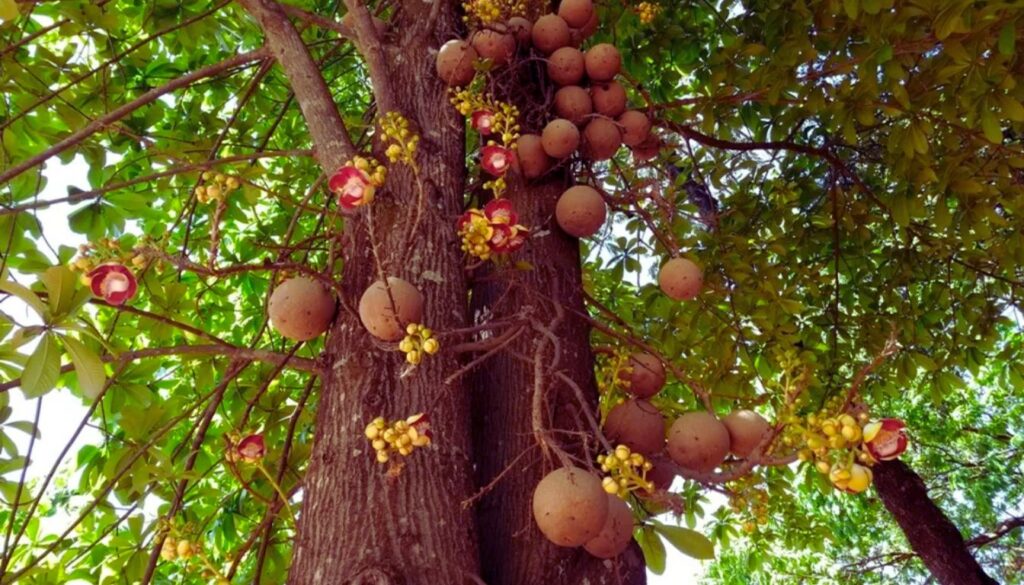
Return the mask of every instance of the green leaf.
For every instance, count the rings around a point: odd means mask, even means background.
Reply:
[[[94,401],[101,394],[106,382],[106,373],[100,357],[83,343],[69,336],[63,336],[62,339],[74,366],[82,394]]]
[[[16,297],[24,302],[32,308],[36,313],[42,317],[47,316],[47,308],[38,295],[26,287],[12,281],[4,280],[0,282],[0,290]]]
[[[74,272],[65,266],[55,266],[46,270],[40,277],[48,293],[48,300],[52,314],[56,317],[65,315],[67,311],[71,306],[75,296],[78,280]]]
[[[999,53],[1006,56],[1011,56],[1014,54],[1015,46],[1016,28],[1014,22],[1008,22],[1001,30],[997,45]]]
[[[34,351],[27,361],[21,377],[21,388],[26,397],[34,398],[42,395],[53,389],[58,379],[60,371],[60,353],[59,348],[52,334],[46,334],[40,340]]]
[[[648,570],[657,575],[664,574],[666,563],[666,550],[660,537],[655,530],[649,526],[643,526],[636,529],[634,533],[634,537],[638,543],[643,553]]]
[[[1001,144],[1003,139],[1003,133],[998,120],[994,114],[989,110],[984,110],[980,117],[981,127],[986,139],[994,144]]]
[[[706,536],[694,530],[678,526],[670,526],[655,522],[654,526],[656,531],[678,550],[682,553],[693,558],[704,560],[715,558],[714,544]]]

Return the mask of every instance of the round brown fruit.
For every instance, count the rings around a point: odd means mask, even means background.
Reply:
[[[645,162],[656,158],[660,151],[661,145],[660,141],[656,135],[652,133],[647,136],[643,142],[637,146],[632,148],[635,163],[636,162]]]
[[[570,121],[577,125],[581,125],[589,115],[593,113],[593,107],[590,95],[587,91],[581,87],[573,85],[569,85],[559,89],[555,94],[554,101],[554,107],[557,115]]]
[[[598,231],[604,223],[607,213],[606,205],[602,197],[594,188],[584,185],[577,185],[566,190],[560,197],[556,205],[555,213],[557,222],[563,231],[578,238],[589,237]]]
[[[622,127],[623,137],[623,143],[630,147],[636,147],[645,141],[650,133],[651,127],[651,123],[647,115],[642,112],[635,110],[628,110],[618,117],[618,123]]]
[[[596,112],[614,119],[626,111],[627,97],[624,89],[618,82],[612,81],[607,83],[600,83],[592,85],[590,89],[594,108]]]
[[[621,57],[617,49],[612,45],[608,43],[600,43],[588,49],[585,55],[585,65],[587,76],[593,81],[610,81],[620,72],[621,64]]]
[[[534,518],[541,532],[556,545],[567,547],[579,546],[596,537],[602,531],[608,512],[608,495],[602,487],[601,482],[596,476],[576,467],[564,467],[547,474],[535,488],[532,503]]]
[[[488,29],[480,29],[473,34],[471,42],[472,46],[480,57],[491,59],[495,66],[504,66],[510,61],[515,52],[516,46],[515,37],[510,33],[503,33]]]
[[[724,461],[730,447],[729,433],[724,424],[713,415],[705,411],[695,411],[684,414],[675,420],[668,432],[667,447],[668,454],[675,463],[686,469],[702,473],[711,472]]]
[[[548,155],[557,159],[561,159],[570,156],[578,148],[580,140],[580,133],[574,124],[568,120],[559,118],[548,123],[542,133],[542,146]]]
[[[522,46],[528,46],[531,41],[531,35],[533,26],[532,22],[525,18],[520,16],[509,18],[508,25],[509,31],[513,34],[517,42]]]
[[[614,121],[605,117],[597,117],[590,120],[583,132],[584,155],[591,160],[596,161],[608,160],[616,153],[622,143],[621,133]]]
[[[590,19],[594,12],[594,8],[592,0],[562,0],[559,4],[558,15],[563,18],[570,27],[580,28],[584,26]]]
[[[471,82],[475,74],[474,61],[479,57],[476,51],[468,42],[458,39],[453,39],[443,44],[437,55],[436,68],[438,76],[449,86],[463,86]]]
[[[604,525],[598,535],[584,544],[584,549],[592,555],[599,558],[606,559],[612,558],[622,553],[632,540],[633,532],[633,516],[628,505],[620,497],[608,494],[608,509]]]
[[[665,419],[659,410],[646,400],[629,399],[612,408],[608,413],[603,430],[607,438],[615,444],[624,444],[632,450],[647,455],[657,454],[663,450],[665,445]]]
[[[703,278],[701,270],[695,263],[685,258],[675,258],[670,260],[661,268],[658,278],[660,288],[667,296],[675,300],[690,300],[696,298],[700,291],[703,283]]]
[[[629,374],[629,385],[627,392],[639,398],[648,398],[658,393],[665,384],[666,376],[664,366],[659,358],[649,353],[635,353],[630,356],[629,366],[633,369]]]
[[[729,413],[722,421],[730,434],[731,452],[740,458],[747,458],[752,454],[764,435],[768,432],[770,425],[760,414],[750,410],[739,410]]]
[[[662,455],[659,455],[648,458],[652,465],[652,469],[647,472],[646,479],[654,484],[655,490],[668,490],[671,486],[676,476],[677,465],[670,459]]]
[[[541,137],[535,134],[522,134],[517,141],[517,152],[516,163],[522,174],[527,178],[535,178],[544,174],[550,169],[552,162],[550,158],[544,150]]]
[[[272,325],[282,336],[295,341],[306,341],[314,338],[326,331],[332,320],[335,310],[335,299],[320,283],[304,277],[294,277],[283,282],[275,288],[268,302],[268,312]]]
[[[424,300],[422,294],[411,284],[400,278],[388,276],[386,288],[383,281],[379,280],[373,283],[363,294],[359,302],[358,310],[361,321],[371,335],[385,341],[398,341],[405,336],[405,326],[410,323],[422,323]]]
[[[578,30],[582,40],[585,40],[594,34],[599,26],[599,18],[596,9],[592,11],[591,16],[583,27]]]
[[[534,24],[531,33],[531,37],[534,47],[546,54],[550,54],[559,48],[569,45],[570,39],[569,27],[563,19],[555,14],[548,14],[539,18]]]
[[[582,80],[584,73],[584,60],[583,53],[574,47],[561,47],[552,53],[548,60],[547,71],[549,78],[559,86],[566,86],[575,84]]]

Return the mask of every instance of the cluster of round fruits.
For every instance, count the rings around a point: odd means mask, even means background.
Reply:
[[[653,464],[645,458],[642,454],[633,452],[625,445],[619,445],[607,454],[598,455],[597,461],[600,466],[601,471],[610,474],[602,479],[602,485],[606,492],[624,498],[631,492],[639,489],[648,492],[654,492],[654,483],[647,479],[647,473],[653,469]]]
[[[413,365],[417,365],[421,362],[423,355],[432,355],[438,352],[440,348],[439,342],[433,336],[433,332],[423,324],[411,323],[406,326],[406,335],[399,344],[399,350],[406,354],[406,361]]]
[[[890,418],[872,422],[866,411],[855,415],[846,412],[838,413],[830,409],[841,408],[840,399],[831,400],[824,410],[801,417],[794,415],[788,420],[787,433],[783,438],[783,443],[790,446],[803,445],[798,454],[801,461],[812,463],[819,472],[828,476],[831,483],[838,489],[851,493],[864,492],[871,484],[874,477],[870,467],[878,461],[894,459],[906,449],[908,444],[903,421]]]
[[[365,429],[365,434],[376,453],[376,460],[381,463],[388,463],[395,455],[406,456],[411,454],[415,448],[430,446],[429,422],[425,414],[417,414],[407,418],[389,422],[382,417],[375,418]]]
[[[606,491],[600,479],[588,471],[575,467],[564,467],[555,470],[545,476],[535,488],[532,501],[534,519],[542,534],[556,545],[567,547],[583,546],[590,554],[600,558],[612,558],[621,553],[633,538],[633,515],[628,504],[621,498]]]
[[[238,178],[226,175],[222,173],[210,171],[204,171],[201,175],[202,180],[208,184],[196,186],[195,192],[197,198],[200,203],[214,202],[221,202],[225,200],[230,193],[240,188],[241,184]]]

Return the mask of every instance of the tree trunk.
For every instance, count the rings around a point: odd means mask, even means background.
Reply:
[[[905,534],[912,548],[935,578],[944,585],[993,585],[998,583],[987,574],[967,548],[960,532],[928,495],[926,486],[920,477],[903,462],[896,460],[878,463],[874,467],[874,484],[885,506],[896,520]]]
[[[542,458],[533,426],[533,394],[543,392],[546,413],[542,422],[549,431],[548,436],[580,458],[575,464],[585,468],[592,464],[601,447],[596,445],[582,409],[596,413],[597,393],[589,340],[589,327],[577,314],[585,312],[578,241],[560,232],[553,218],[555,203],[567,185],[561,173],[541,183],[527,186],[513,181],[508,195],[524,223],[536,233],[548,230],[549,234],[534,238],[514,258],[532,263],[532,270],[496,269],[473,287],[472,308],[477,320],[486,315],[511,317],[524,311],[536,326],[549,328],[557,340],[552,340],[535,328],[528,331],[478,369],[473,377],[473,423],[478,482],[484,486],[513,466],[477,505],[483,578],[490,585],[516,585],[537,583],[580,584],[644,584],[646,575],[639,548],[634,544],[614,562],[601,561],[580,549],[568,549],[553,545],[540,532],[533,520],[531,502],[533,489],[545,474],[561,463]],[[578,401],[575,390],[553,377],[560,371],[578,384],[584,393],[585,406]],[[536,377],[534,357],[540,357],[542,380]],[[583,449],[569,447],[586,442]]]

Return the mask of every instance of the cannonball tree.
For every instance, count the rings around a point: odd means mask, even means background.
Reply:
[[[856,0],[674,2],[491,0],[202,0],[171,2],[0,0],[0,133],[0,500],[0,583],[282,583],[425,584],[640,583],[665,570],[666,546],[704,561],[709,582],[908,582],[928,576],[943,584],[1021,582],[1023,369],[1020,294],[1024,281],[1024,63],[1018,55],[1024,12],[1011,2]],[[48,392],[79,400],[84,418],[49,470],[29,474],[34,450],[53,425]],[[77,440],[84,429],[99,431],[96,443]]]

